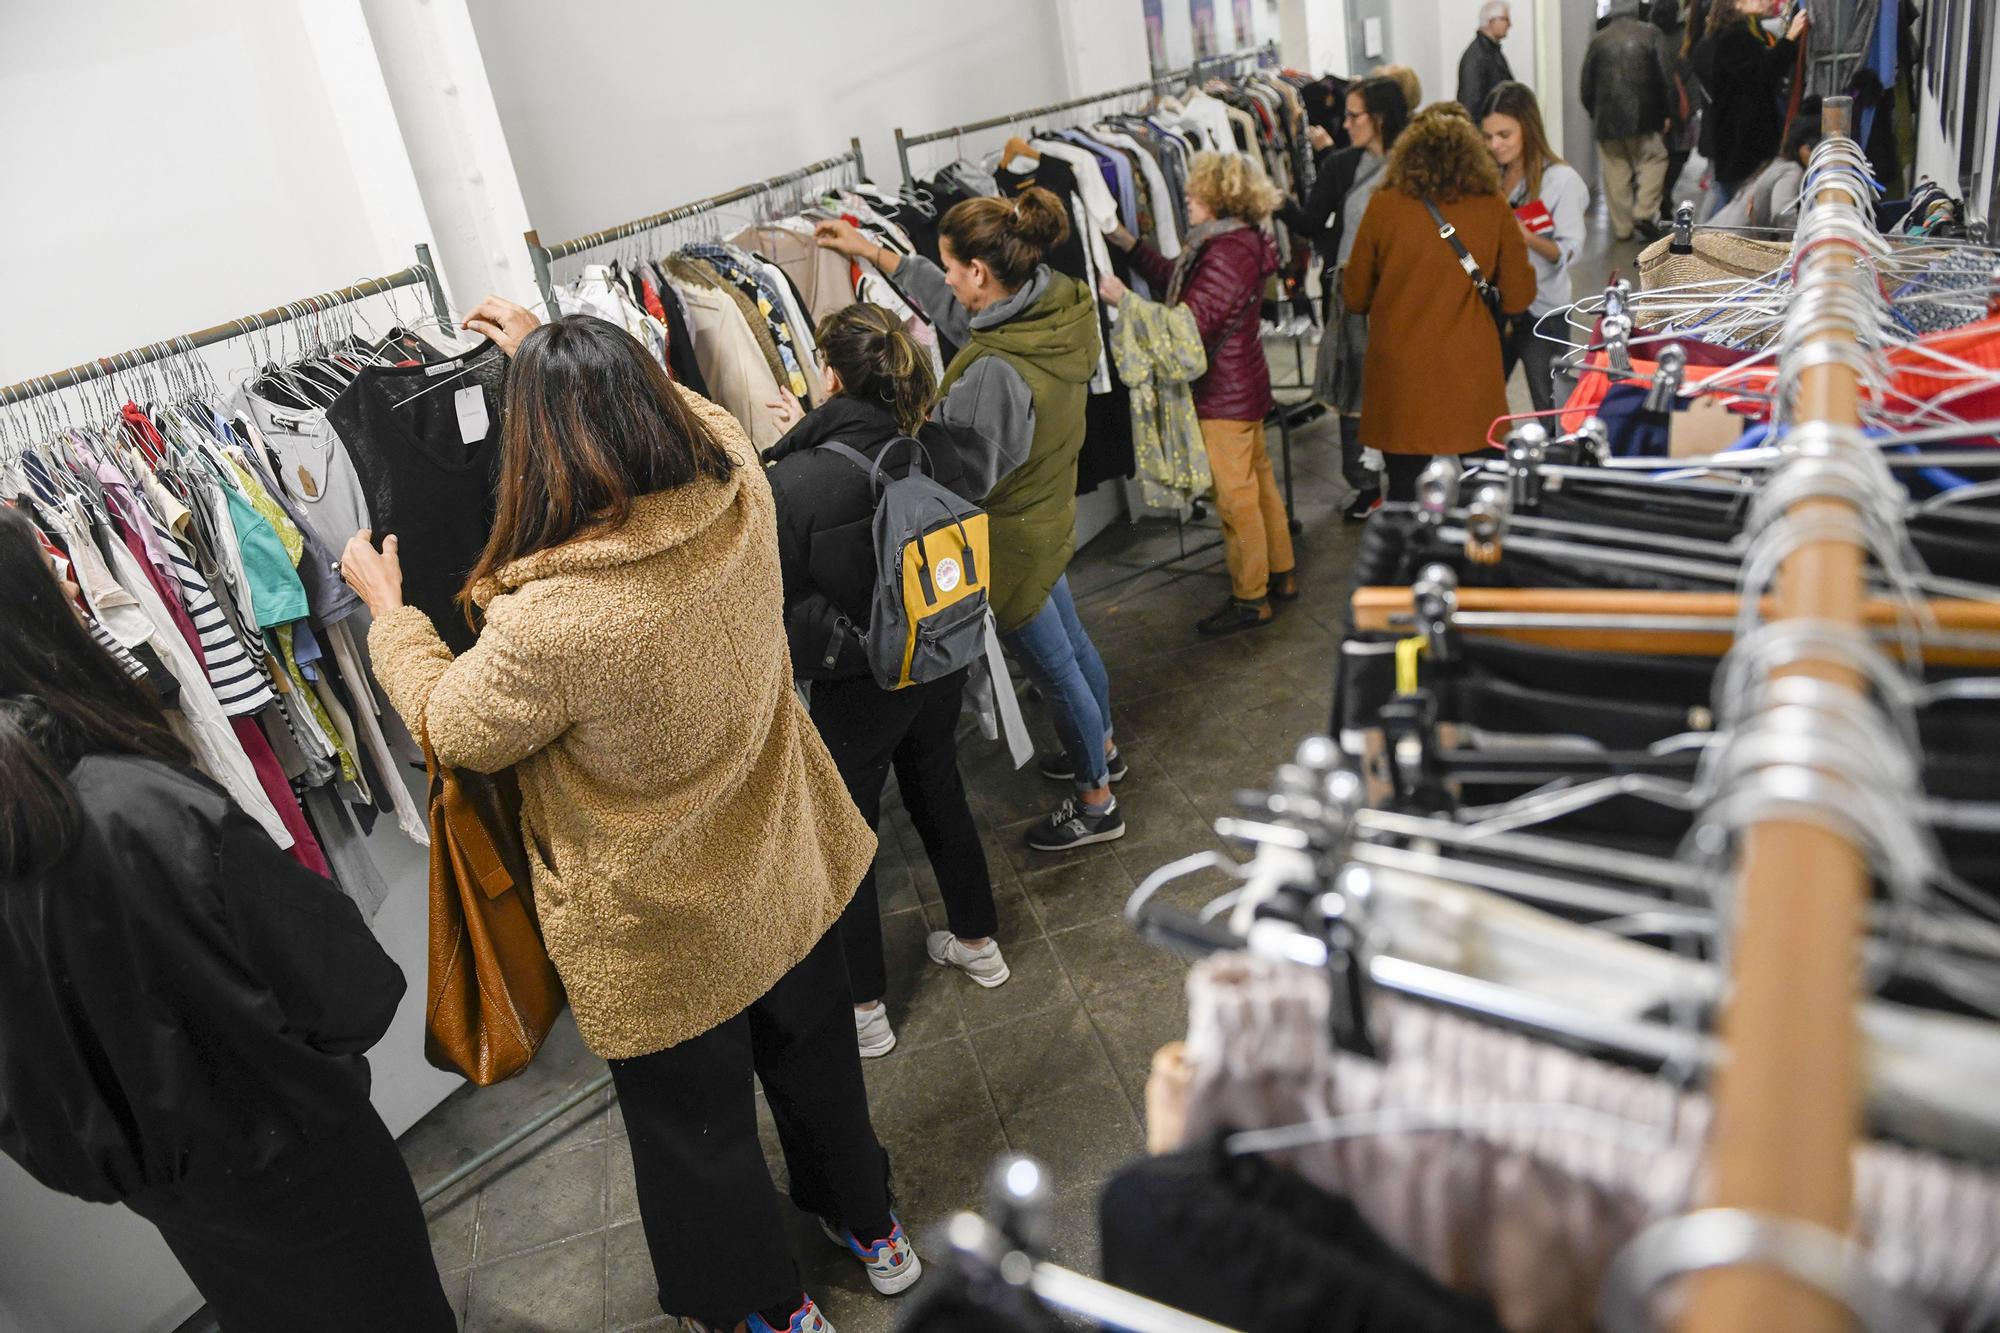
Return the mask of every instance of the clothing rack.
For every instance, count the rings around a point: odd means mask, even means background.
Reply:
[[[908,136],[900,126],[894,132],[904,186],[915,184],[915,176],[910,164],[909,149],[992,129],[1004,128],[1037,118],[1083,108],[1125,97],[1160,91],[1164,87],[1216,73],[1223,64],[1248,58],[1260,58],[1270,47],[1210,58],[1185,68],[1158,73],[1145,82],[941,129]]]
[[[851,137],[846,152],[716,195],[552,244],[544,244],[535,228],[523,233],[538,288],[550,318],[558,313],[554,291],[553,264],[583,252],[623,240],[792,185],[824,172],[832,172],[852,163],[857,180],[867,175],[859,137]]]
[[[1870,891],[1869,860],[1853,837],[1811,817],[1807,798],[1790,806],[1770,801],[1745,831],[1740,858],[1730,997],[1720,1024],[1727,1055],[1715,1085],[1715,1116],[1708,1155],[1712,1209],[1743,1211],[1776,1228],[1802,1223],[1830,1239],[1848,1236],[1853,1198],[1852,1153],[1861,1129],[1861,1052],[1856,1023],[1858,953]],[[1833,230],[1844,200],[1857,215],[1864,201],[1823,178],[1801,223],[1793,320],[1805,331],[1791,439],[1802,447],[1784,469],[1813,469],[1867,446],[1858,433],[1862,372],[1853,353],[1863,334],[1855,304],[1836,299],[1868,283],[1866,239]],[[1851,501],[1823,488],[1788,511],[1808,532],[1779,567],[1776,617],[1859,633],[1867,585],[1858,511]],[[1742,1333],[1773,1329],[1820,1333],[1851,1327],[1849,1310],[1797,1273],[1738,1253],[1694,1278],[1681,1327],[1699,1333]],[[1771,675],[1809,678],[1851,696],[1850,712],[1871,708],[1858,673],[1823,648],[1807,650]],[[1823,127],[1830,143],[1851,149],[1851,98],[1830,96],[1823,105]],[[1818,788],[1840,776],[1810,755],[1791,756],[1786,776]]]
[[[186,334],[90,361],[50,374],[40,375],[0,388],[0,407],[98,380],[196,350],[243,338],[260,328],[308,317],[319,311],[402,288],[424,285],[438,319],[449,322],[452,314],[427,244],[415,245],[417,263],[395,273],[303,299]]]

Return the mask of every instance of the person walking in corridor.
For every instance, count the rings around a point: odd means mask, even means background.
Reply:
[[[1669,158],[1665,135],[1675,108],[1673,59],[1661,30],[1639,16],[1637,0],[1619,0],[1607,25],[1592,39],[1580,72],[1580,98],[1592,118],[1602,166],[1602,183],[1616,238],[1625,242],[1637,228],[1648,240],[1656,238]]]
[[[1511,9],[1506,0],[1490,0],[1480,9],[1480,27],[1462,55],[1458,66],[1457,99],[1469,116],[1476,118],[1493,90],[1503,83],[1513,81],[1514,76],[1501,44],[1511,29]],[[1415,113],[1419,99],[1409,98],[1410,110]]]

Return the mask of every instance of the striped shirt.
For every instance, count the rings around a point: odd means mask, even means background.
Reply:
[[[196,630],[209,680],[227,716],[248,716],[259,712],[277,700],[260,657],[253,657],[219,605],[211,589],[178,540],[165,529],[148,508],[145,515],[166,552],[181,590],[181,599]]]
[[[148,680],[148,669],[92,617],[85,617],[86,627],[92,638],[113,660],[124,674],[135,681],[144,682]]]

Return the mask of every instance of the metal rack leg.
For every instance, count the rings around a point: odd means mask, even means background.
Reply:
[[[613,1076],[607,1071],[576,1090],[561,1102],[516,1128],[499,1140],[431,1185],[420,1193],[420,1201],[426,1204],[477,1173],[537,1132],[611,1085]]]

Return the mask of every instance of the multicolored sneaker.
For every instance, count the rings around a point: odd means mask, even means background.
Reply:
[[[864,1245],[851,1232],[839,1228],[822,1218],[821,1227],[829,1241],[844,1248],[864,1265],[869,1281],[878,1293],[886,1295],[899,1294],[917,1282],[922,1274],[922,1265],[913,1245],[907,1238],[900,1222],[892,1216],[892,1231],[887,1238]]]
[[[764,1318],[761,1314],[753,1312],[747,1318],[745,1322],[748,1333],[834,1333],[833,1327],[818,1310],[812,1299],[808,1297],[803,1305],[792,1315],[788,1325],[781,1331]],[[684,1321],[691,1324],[695,1321]]]

